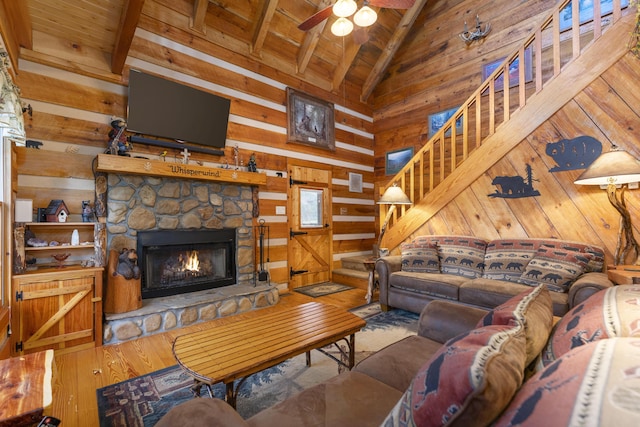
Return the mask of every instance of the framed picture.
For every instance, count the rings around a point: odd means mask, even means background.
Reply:
[[[334,134],[335,130],[334,109],[334,104],[323,101],[291,88],[287,88],[287,141],[335,151],[335,139]]]
[[[530,47],[524,51],[525,82],[529,82],[533,80],[532,51]],[[510,88],[519,84],[519,58],[516,58],[511,64],[509,68],[509,76]],[[504,62],[505,58],[500,59],[487,64],[483,65],[482,72],[482,78],[483,82]],[[504,77],[502,74],[495,82],[495,90],[498,91],[503,89],[504,83]]]
[[[349,191],[352,192],[362,193],[363,189],[363,174],[349,172]]]
[[[413,146],[393,151],[387,152],[386,155],[385,171],[386,175],[392,175],[398,173],[409,161],[413,156]]]
[[[579,23],[582,24],[593,20],[594,15],[593,12],[593,0],[579,0]],[[559,13],[559,27],[560,31],[564,31],[572,27],[572,4],[568,3]],[[613,0],[601,0],[601,10],[600,15],[605,16],[611,13],[613,9]],[[629,6],[629,0],[621,0],[621,7],[623,8]]]
[[[428,116],[428,139],[434,136],[436,132],[440,130],[444,125],[454,114],[460,107],[456,107],[447,110],[432,114]],[[462,133],[462,122],[463,118],[462,116],[456,120],[456,133]],[[445,134],[450,136],[450,130]]]

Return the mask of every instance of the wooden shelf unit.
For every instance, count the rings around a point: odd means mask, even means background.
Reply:
[[[15,244],[17,262],[13,274],[22,274],[26,272],[46,268],[58,267],[59,263],[54,259],[52,255],[70,253],[69,258],[63,262],[65,267],[74,266],[81,267],[82,263],[92,260],[91,266],[104,267],[106,254],[104,250],[105,244],[105,225],[101,223],[73,222],[58,223],[54,222],[34,222],[30,223],[17,223]],[[47,246],[35,247],[27,245],[26,238],[22,237],[27,230],[33,232],[36,237],[47,242]],[[78,230],[79,238],[79,245],[71,245],[71,237],[74,230]],[[53,246],[48,246],[53,240],[60,244]],[[28,259],[35,259],[35,264],[28,263]]]
[[[13,355],[25,354],[50,349],[60,352],[102,345],[102,307],[106,233],[105,223],[69,222],[14,223],[14,262],[12,280],[12,323],[11,351]],[[46,241],[47,246],[35,247],[26,245],[25,230],[29,230],[38,238]],[[79,244],[71,246],[72,232],[78,230]],[[52,257],[58,254],[70,254],[61,264]],[[59,242],[55,247],[47,245],[53,241]],[[26,262],[33,258],[36,263]]]

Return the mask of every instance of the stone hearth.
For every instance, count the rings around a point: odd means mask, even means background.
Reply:
[[[279,294],[276,286],[264,285],[233,285],[225,287],[171,296],[143,300],[143,305],[140,309],[124,313],[114,314],[105,314],[103,344],[114,344],[175,329],[197,323],[241,313],[277,304],[279,300]]]

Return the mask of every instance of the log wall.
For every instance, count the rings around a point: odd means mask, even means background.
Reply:
[[[267,174],[267,184],[259,187],[259,216],[270,228],[270,262],[268,266],[273,283],[285,283],[288,279],[286,253],[289,227],[287,215],[276,215],[276,206],[288,206],[288,181],[287,158],[302,159],[332,167],[334,266],[339,266],[342,256],[368,254],[375,240],[375,206],[373,200],[373,120],[371,107],[354,97],[327,92],[232,54],[202,38],[196,39],[175,27],[192,13],[192,1],[146,1],[121,80],[105,79],[22,60],[17,80],[24,102],[32,105],[33,116],[25,116],[27,138],[44,143],[40,148],[19,150],[18,167],[18,198],[34,199],[34,207],[46,207],[51,199],[62,198],[73,214],[79,214],[82,200],[93,200],[95,187],[92,166],[94,156],[106,150],[112,117],[126,117],[128,73],[133,68],[196,87],[231,99],[230,121],[224,158],[193,152],[190,159],[214,168],[234,163],[233,148],[237,145],[243,164],[247,163],[251,154],[255,153],[258,170]],[[332,151],[287,142],[286,90],[288,86],[333,103],[336,117],[336,150]],[[157,159],[164,149],[135,143],[133,153]],[[362,174],[363,191],[359,193],[349,191],[349,172]],[[169,150],[166,161],[178,161],[178,150]],[[50,46],[61,49],[74,49],[73,46]],[[87,66],[96,60],[88,55]]]

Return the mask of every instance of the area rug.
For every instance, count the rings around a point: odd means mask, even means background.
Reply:
[[[101,427],[121,426],[140,427],[153,426],[171,407],[195,397],[190,388],[193,380],[176,365],[138,377],[102,388],[97,390],[98,409]],[[249,377],[238,390],[237,412],[245,419],[307,388],[324,381],[338,374],[342,370],[336,362],[317,351],[311,351],[311,367],[306,366],[304,353],[278,365]],[[405,337],[416,333],[418,315],[401,310],[375,313],[377,304],[370,304],[350,311],[366,319],[368,325],[356,334],[356,363],[378,350]],[[224,384],[216,384],[213,388],[216,397],[223,398],[225,391]],[[335,346],[329,346],[324,349],[340,359],[340,353]],[[207,393],[203,387],[203,397]]]
[[[314,298],[335,293],[340,292],[347,290],[354,289],[353,287],[346,285],[328,282],[321,283],[297,288],[294,289],[295,291]]]

